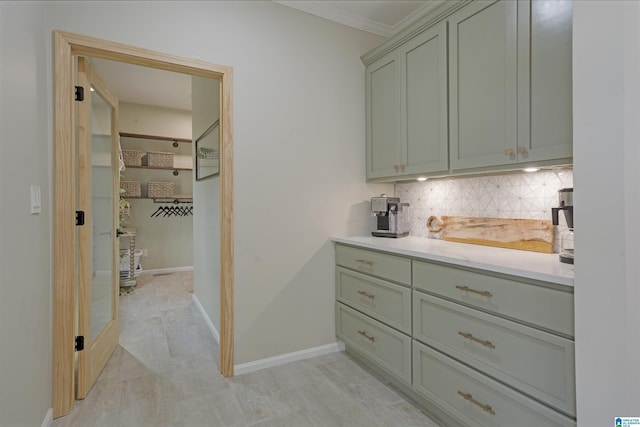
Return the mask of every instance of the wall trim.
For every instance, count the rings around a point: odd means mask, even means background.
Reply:
[[[220,345],[220,335],[214,324],[200,302],[196,294],[193,292],[193,301],[196,306],[202,315],[206,323],[216,342]]]
[[[53,408],[49,408],[47,412],[41,425],[41,427],[52,427],[53,425]]]
[[[163,274],[167,274],[177,272],[193,271],[195,267],[191,266],[187,266],[183,267],[179,267],[167,268],[147,270],[143,270],[138,274],[141,275],[148,275]]]
[[[241,364],[234,365],[234,371],[235,375],[239,375],[281,365],[292,362],[307,359],[345,350],[345,343],[338,341],[333,343],[298,351],[258,360]]]

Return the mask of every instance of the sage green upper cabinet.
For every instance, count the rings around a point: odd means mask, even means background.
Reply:
[[[435,27],[422,33],[399,48],[400,60],[402,139],[403,155],[400,167],[405,174],[413,175],[422,173],[443,172],[448,170],[447,88],[447,63],[446,22],[442,22]]]
[[[450,159],[452,171],[527,163],[536,164],[570,163],[572,155],[572,6],[570,1],[546,0],[499,0],[495,1],[475,1],[449,17],[450,57]]]
[[[572,2],[552,0],[519,1],[518,20],[519,29],[518,86],[519,106],[518,104],[518,156],[520,161],[533,161],[572,158]]]
[[[369,65],[366,72],[367,86],[367,178],[399,178],[406,176],[448,171],[447,82],[447,61],[446,22],[443,21],[407,41],[385,56]]]
[[[367,147],[366,151],[367,171],[367,179],[392,176],[398,172],[398,160],[401,156],[399,143],[400,137],[400,125],[399,69],[396,52],[392,52],[375,61],[366,67],[366,135]]]
[[[514,163],[517,137],[517,2],[510,0],[495,1],[477,1],[463,8],[449,18],[450,55],[449,60],[450,84],[450,134],[451,166],[453,170],[474,168]]]

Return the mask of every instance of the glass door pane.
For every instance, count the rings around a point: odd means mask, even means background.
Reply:
[[[113,191],[112,137],[111,132],[111,107],[98,92],[93,92],[91,98],[91,113],[92,129],[91,140],[92,210],[92,264],[91,335],[91,342],[94,342],[103,329],[112,321],[114,312],[113,307],[114,300],[113,287],[113,244],[114,228],[113,207],[115,202]]]
[[[84,337],[85,348],[77,352],[77,399],[84,399],[118,343],[118,273],[116,232],[118,215],[117,205],[119,181],[118,166],[117,110],[118,101],[114,94],[95,73],[90,63],[80,56],[78,62],[78,84],[84,88],[85,95],[84,100],[78,102],[77,120],[78,150],[78,211],[84,211],[85,223],[77,228],[78,232],[78,335]]]

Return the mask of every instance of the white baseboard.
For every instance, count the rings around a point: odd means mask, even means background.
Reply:
[[[204,319],[216,342],[220,345],[220,336],[218,331],[205,310],[194,292],[192,299],[193,298],[194,303],[198,309],[201,313]]]
[[[187,266],[183,267],[178,267],[158,269],[148,270],[143,270],[138,274],[140,275],[144,275],[165,274],[177,272],[192,271],[193,271],[195,267],[191,266]]]
[[[53,409],[51,408],[49,408],[41,425],[41,427],[52,427],[53,425]]]
[[[345,346],[343,342],[337,342],[329,344],[311,348],[294,352],[268,358],[258,360],[237,365],[234,365],[234,375],[239,375],[281,365],[292,362],[315,357],[331,353],[345,350]]]

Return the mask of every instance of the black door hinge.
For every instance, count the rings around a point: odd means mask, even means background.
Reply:
[[[75,351],[80,351],[84,350],[84,336],[76,336],[75,339]]]
[[[75,101],[84,101],[84,88],[81,86],[75,86]]]
[[[85,224],[85,212],[83,211],[76,211],[75,225],[78,226],[86,225]]]

